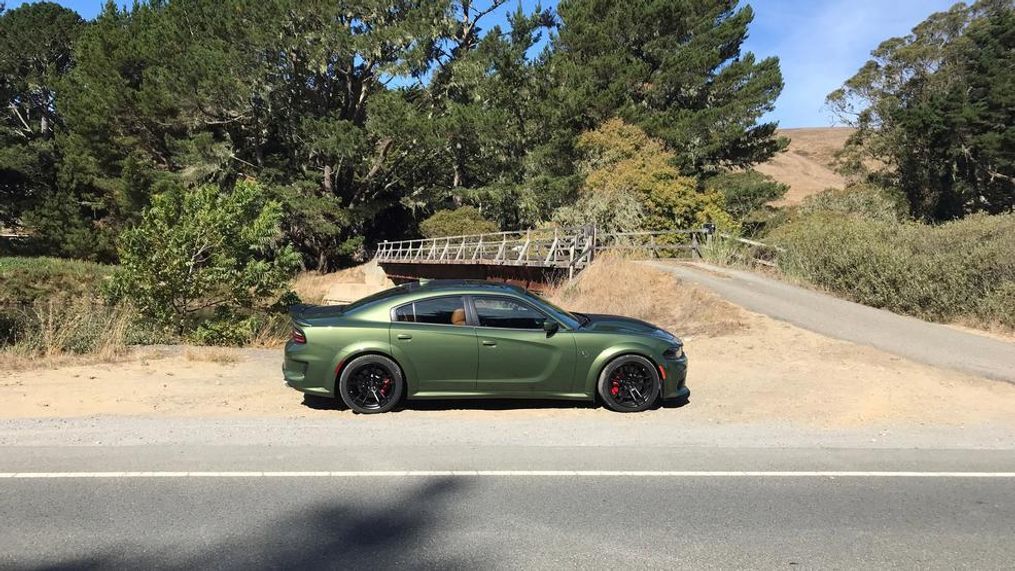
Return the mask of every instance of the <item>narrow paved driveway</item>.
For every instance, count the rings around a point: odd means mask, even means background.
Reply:
[[[847,301],[750,272],[715,267],[697,263],[654,261],[645,263],[713,291],[729,301],[745,308],[827,336],[868,345],[919,362],[998,380],[1015,383],[1015,344],[936,324]]]

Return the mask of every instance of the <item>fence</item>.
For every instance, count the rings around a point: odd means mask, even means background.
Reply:
[[[451,265],[460,264],[491,266],[522,266],[565,269],[572,275],[589,264],[596,255],[608,251],[621,251],[635,257],[656,258],[690,257],[701,258],[717,248],[717,240],[733,247],[736,255],[746,256],[749,260],[765,265],[775,265],[774,258],[780,248],[715,231],[714,225],[706,225],[699,229],[601,233],[592,225],[576,228],[538,229],[514,232],[504,232],[385,242],[378,244],[374,258],[380,263]]]

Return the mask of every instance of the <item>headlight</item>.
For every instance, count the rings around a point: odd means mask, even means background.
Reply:
[[[672,347],[666,350],[663,355],[666,359],[675,360],[679,359],[684,357],[684,352],[682,344],[681,346]]]

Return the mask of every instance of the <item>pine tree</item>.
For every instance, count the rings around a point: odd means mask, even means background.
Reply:
[[[738,9],[736,0],[648,0],[641,2],[616,2],[609,0],[562,0],[558,8],[562,22],[554,46],[553,66],[559,78],[557,91],[561,105],[559,122],[570,125],[570,132],[586,131],[617,115],[665,142],[686,173],[714,173],[723,167],[746,167],[769,158],[785,144],[774,136],[775,122],[758,123],[761,117],[771,109],[783,86],[777,58],[757,59],[754,54],[740,50],[754,15],[749,5]]]

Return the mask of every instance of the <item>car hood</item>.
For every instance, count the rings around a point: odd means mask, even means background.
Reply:
[[[589,318],[589,322],[582,326],[581,331],[601,333],[615,333],[645,335],[673,342],[680,343],[679,339],[670,333],[648,322],[621,316],[601,314],[582,314]]]

